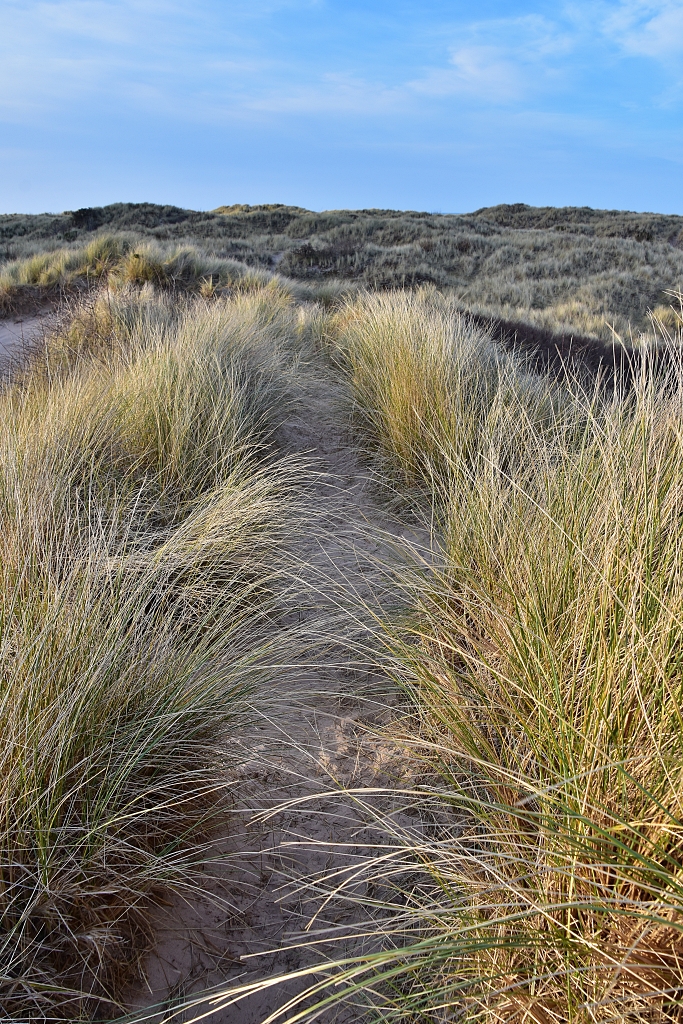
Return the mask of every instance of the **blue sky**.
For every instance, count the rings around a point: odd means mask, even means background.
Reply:
[[[683,0],[574,0],[568,3],[422,0],[238,0],[0,0],[0,212],[60,210],[119,201],[156,201],[203,209],[234,202],[285,202],[316,209],[382,207],[461,212],[500,202],[525,202],[535,205],[576,205],[683,213]]]

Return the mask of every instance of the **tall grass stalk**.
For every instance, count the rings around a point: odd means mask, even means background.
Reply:
[[[484,348],[478,384],[473,339],[469,377],[439,372],[425,382],[424,369],[444,359],[443,334],[422,329],[430,310],[402,296],[367,300],[383,320],[350,320],[344,353],[372,435],[406,476],[424,466],[444,465],[449,472],[431,476],[434,499],[441,511],[440,557],[396,575],[413,611],[383,624],[388,665],[415,708],[402,739],[430,773],[422,795],[427,812],[423,831],[390,829],[396,856],[368,875],[377,885],[404,870],[399,911],[388,902],[383,951],[373,965],[339,965],[338,989],[356,978],[375,999],[381,1019],[577,1022],[679,1021],[683,1002],[683,704],[681,649],[683,617],[683,374],[677,346],[658,380],[644,374],[626,394],[587,393],[578,385],[559,395],[553,384],[504,373],[490,382],[491,357]],[[460,415],[424,429],[432,393]],[[540,386],[547,392],[540,408],[561,410],[561,416],[538,417]],[[399,378],[407,385],[396,399]],[[444,811],[434,814],[435,795]]]
[[[440,850],[435,876],[448,891],[469,898],[445,927],[457,934],[447,978],[473,978],[472,999],[485,1018],[537,1008],[537,1018],[580,1020],[676,1015],[680,992],[681,828],[681,578],[680,539],[681,465],[680,393],[672,400],[646,393],[588,423],[588,435],[577,451],[529,451],[533,469],[519,489],[502,467],[485,466],[449,513],[445,569],[431,571],[421,584],[416,623],[394,647],[421,712],[423,735],[430,740],[434,765],[472,817],[447,858]],[[430,999],[433,982],[424,975],[420,999]]]
[[[295,483],[300,466],[274,462],[268,445],[286,399],[283,382],[291,357],[283,346],[296,317],[284,297],[260,296],[177,311],[151,295],[104,297],[38,354],[32,366],[0,395],[0,734],[0,1002],[8,1019],[76,1019],[117,1015],[117,984],[129,975],[145,938],[145,911],[166,885],[187,885],[194,847],[210,834],[228,786],[229,759],[217,740],[248,713],[250,692],[273,659],[275,605],[288,590],[282,555],[284,538],[297,526]]]

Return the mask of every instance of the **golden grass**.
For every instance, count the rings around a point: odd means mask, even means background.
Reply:
[[[174,302],[159,296],[154,276],[121,282],[79,313],[0,399],[0,514],[3,518],[0,641],[3,653],[2,889],[4,997],[12,1014],[104,1016],[156,885],[185,885],[188,868],[183,842],[209,828],[206,799],[223,766],[214,737],[244,711],[243,688],[257,675],[273,601],[282,590],[280,545],[297,520],[290,469],[267,461],[274,409],[283,405],[296,336],[327,352],[349,384],[364,445],[403,503],[433,526],[432,549],[422,562],[385,567],[394,607],[376,622],[384,666],[409,698],[398,741],[423,768],[422,783],[402,795],[423,814],[414,828],[389,821],[381,857],[354,867],[348,897],[367,902],[371,955],[314,966],[312,998],[365,1000],[379,1020],[583,1024],[679,1022],[683,1008],[683,427],[683,365],[677,308],[652,318],[667,359],[638,363],[622,388],[544,379],[498,348],[450,299],[427,291],[328,299],[334,310],[297,310],[279,281],[229,301]],[[271,1019],[310,1017],[294,1003]],[[221,998],[227,1004],[254,989],[248,985]]]
[[[164,887],[189,885],[194,845],[209,833],[226,787],[229,761],[216,740],[219,733],[248,711],[248,692],[265,670],[258,666],[274,641],[273,603],[288,587],[282,565],[282,540],[296,526],[295,466],[272,462],[269,446],[275,409],[286,403],[286,375],[293,355],[284,349],[297,318],[288,300],[271,292],[226,303],[177,309],[150,293],[103,297],[49,343],[30,368],[0,395],[0,650],[2,654],[0,788],[0,1001],[8,1018],[27,1020],[116,1016],[117,983],[129,973],[145,933],[145,909]]]
[[[207,298],[226,291],[248,292],[258,290],[273,279],[273,275],[263,270],[249,267],[233,259],[224,259],[208,255],[192,245],[174,246],[139,240],[129,235],[101,234],[82,246],[61,248],[5,263],[0,272],[0,309],[10,309],[31,294],[36,301],[57,294],[66,294],[99,286],[105,280],[111,288],[150,284],[165,290],[196,292]]]
[[[683,698],[681,651],[683,624],[683,370],[678,339],[657,325],[671,351],[666,370],[615,393],[532,380],[507,360],[492,360],[487,339],[430,301],[400,295],[369,299],[345,312],[336,327],[343,360],[373,443],[406,481],[419,474],[437,517],[436,555],[421,566],[397,571],[395,582],[413,610],[382,625],[388,667],[413,703],[402,742],[424,763],[428,782],[409,797],[426,809],[421,833],[387,824],[391,837],[380,866],[366,865],[376,888],[397,880],[399,903],[388,901],[386,918],[374,925],[385,951],[360,962],[337,965],[336,994],[365,992],[382,1020],[565,1022],[679,1021],[683,1005]]]
[[[327,306],[334,305],[356,288],[353,284],[330,280],[312,283],[294,282],[259,267],[253,267],[234,259],[212,255],[192,244],[171,245],[139,238],[134,235],[103,233],[82,245],[54,249],[21,259],[10,260],[0,267],[0,313],[43,301],[99,289],[105,282],[111,291],[135,287],[152,286],[158,290],[181,294],[201,295],[205,299],[257,292],[267,286],[302,300],[313,300]]]
[[[494,437],[502,445],[509,433],[509,418],[516,418],[522,395],[530,428],[539,429],[561,417],[562,395],[525,370],[511,354],[503,351],[450,300],[431,290],[416,294],[392,293],[364,296],[348,303],[330,320],[329,339],[334,357],[347,376],[359,419],[366,430],[386,475],[400,481],[399,486],[420,487],[431,493],[475,460]],[[508,445],[508,456],[515,458],[514,445]]]

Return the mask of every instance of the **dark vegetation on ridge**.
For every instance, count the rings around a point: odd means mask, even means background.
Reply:
[[[192,211],[173,206],[148,203],[116,203],[103,207],[84,208],[59,214],[0,214],[0,234],[7,258],[15,254],[11,246],[19,241],[65,240],[71,242],[95,230],[132,231],[162,240],[231,241],[251,241],[256,253],[263,238],[279,238],[294,243],[326,236],[330,247],[345,238],[357,242],[375,241],[379,246],[391,247],[445,234],[455,235],[474,230],[486,238],[507,229],[552,231],[589,237],[629,239],[641,243],[665,242],[681,247],[683,243],[683,216],[571,207],[531,207],[524,204],[506,204],[482,208],[470,214],[450,214],[372,209],[316,212],[281,204],[221,206],[212,211]]]
[[[58,214],[0,216],[0,260],[15,260],[58,247],[82,246],[99,233],[118,234],[167,246],[193,244],[214,256],[231,259],[299,281],[344,280],[372,290],[430,285],[455,294],[466,308],[512,320],[522,320],[563,333],[580,334],[611,340],[613,328],[620,336],[647,329],[647,310],[669,305],[665,293],[683,284],[683,217],[575,208],[535,208],[520,204],[496,206],[461,215],[377,210],[315,212],[277,204],[254,206],[238,204],[206,212],[185,210],[171,206],[122,203]]]
[[[671,348],[667,346],[641,347],[627,343],[607,344],[594,338],[570,333],[559,333],[532,324],[471,313],[470,316],[475,326],[482,328],[507,350],[519,354],[528,366],[537,371],[574,380],[583,376],[585,380],[599,379],[606,387],[631,386],[638,380],[644,371],[658,373],[667,369],[671,362]]]
[[[572,208],[537,208],[519,204],[495,206],[460,215],[370,209],[316,212],[280,204],[223,206],[209,212],[145,203],[118,203],[57,214],[0,215],[0,291],[0,306],[15,312],[97,283],[113,273],[130,283],[152,283],[209,295],[242,281],[274,274],[300,284],[301,298],[328,286],[333,296],[358,287],[377,291],[430,286],[448,294],[508,348],[520,349],[536,367],[554,370],[577,364],[608,379],[635,372],[634,343],[652,334],[650,316],[653,310],[663,326],[676,330],[678,321],[669,294],[683,287],[683,216]],[[60,258],[46,269],[44,254],[57,252]]]

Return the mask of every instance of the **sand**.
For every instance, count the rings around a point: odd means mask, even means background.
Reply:
[[[42,313],[18,317],[0,319],[0,366],[5,365],[27,345],[39,337],[48,313]]]
[[[144,963],[145,981],[128,992],[128,1008],[153,1021],[191,1020],[203,1012],[212,1024],[259,1024],[304,986],[295,978],[228,1006],[208,1003],[175,1016],[173,1006],[214,986],[228,987],[303,969],[320,961],[320,951],[295,945],[331,928],[338,932],[332,955],[357,952],[375,941],[357,938],[368,922],[368,914],[342,892],[325,904],[300,882],[317,874],[320,891],[346,879],[348,893],[365,894],[368,884],[363,872],[354,882],[349,877],[363,860],[372,861],[388,838],[373,822],[373,808],[395,811],[397,823],[409,828],[419,827],[391,791],[409,780],[412,768],[391,741],[381,735],[397,712],[399,698],[392,684],[342,645],[316,654],[314,665],[282,681],[270,714],[266,711],[252,727],[226,741],[238,745],[247,758],[234,781],[235,806],[226,818],[225,835],[217,839],[204,874],[206,896],[178,896],[155,913],[156,945]],[[310,454],[322,474],[314,484],[311,503],[321,518],[320,526],[298,542],[296,554],[307,562],[305,573],[309,588],[295,614],[303,621],[319,622],[324,615],[337,616],[333,631],[364,644],[368,622],[343,611],[360,597],[372,605],[382,589],[377,560],[396,558],[396,539],[424,545],[425,533],[396,526],[373,494],[373,483],[356,456],[345,422],[349,419],[332,381],[321,377],[281,432],[283,450]],[[317,1020],[347,1022],[363,1020],[361,1008],[326,1009]],[[382,787],[387,790],[361,803],[342,791],[343,787]],[[289,800],[289,808],[274,810]]]

